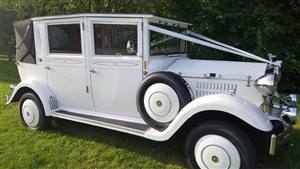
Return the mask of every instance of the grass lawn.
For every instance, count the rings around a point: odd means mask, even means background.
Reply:
[[[145,168],[153,169],[160,168],[168,168],[173,169],[186,168],[184,155],[182,149],[183,145],[179,145],[173,140],[161,143],[148,140],[138,137],[78,123],[61,120],[56,120],[57,124],[50,130],[46,131],[31,131],[23,127],[18,114],[18,104],[5,105],[5,99],[4,94],[10,94],[9,85],[13,83],[17,84],[19,80],[16,66],[12,63],[7,62],[5,58],[0,57],[0,168],[6,169],[11,168],[21,169],[26,168],[94,168],[102,169],[103,168]],[[300,124],[297,124],[291,136],[294,146],[286,152],[259,163],[259,168],[286,168],[295,169],[300,168]]]

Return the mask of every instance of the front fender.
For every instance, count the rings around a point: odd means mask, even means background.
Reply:
[[[145,137],[151,139],[158,141],[164,141],[169,139],[185,122],[195,114],[207,111],[221,111],[232,115],[238,118],[252,126],[257,129],[263,131],[271,131],[273,127],[271,123],[264,113],[257,107],[255,105],[244,99],[236,96],[231,96],[224,94],[217,94],[213,95],[209,95],[202,97],[196,99],[191,102],[182,109],[168,127],[163,131],[159,131],[154,129],[150,129],[145,132]]]
[[[45,111],[45,115],[48,116],[50,115],[52,111],[56,108],[58,108],[58,102],[54,94],[50,89],[47,84],[39,80],[33,79],[28,79],[28,80],[20,82],[14,89],[14,90],[10,98],[6,103],[7,104],[11,104],[9,103],[19,101],[21,95],[29,91],[22,89],[29,89],[35,92],[40,99],[43,105]]]

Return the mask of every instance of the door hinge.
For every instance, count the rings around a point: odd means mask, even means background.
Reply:
[[[86,86],[86,93],[89,93],[89,88],[90,87]]]
[[[247,76],[247,87],[250,87],[251,81],[251,76]]]

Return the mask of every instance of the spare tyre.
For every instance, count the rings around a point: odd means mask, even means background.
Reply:
[[[140,114],[144,121],[151,127],[156,129],[161,130],[165,129],[169,124],[176,116],[181,109],[192,100],[186,81],[180,76],[172,72],[156,72],[146,77],[142,82],[137,93],[137,107]]]

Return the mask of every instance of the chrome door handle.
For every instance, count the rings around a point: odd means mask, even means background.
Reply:
[[[90,71],[91,73],[95,73],[97,72],[93,69],[91,69]]]
[[[43,67],[48,70],[50,70],[50,67],[48,66]]]

